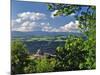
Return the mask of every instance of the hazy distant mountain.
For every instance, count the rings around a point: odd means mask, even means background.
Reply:
[[[35,42],[31,41],[27,41],[25,40],[29,39],[34,36],[40,36],[41,39],[43,35],[44,36],[67,36],[71,34],[79,36],[83,34],[82,33],[68,32],[46,32],[40,31],[26,32],[13,31],[12,33],[11,31],[12,39],[13,39],[17,37],[17,38],[21,38],[24,39],[24,43],[26,44],[28,49],[30,53],[37,52],[38,49],[42,49],[40,50],[47,53],[51,53],[51,54],[55,53],[56,48],[60,45],[62,45],[60,46],[64,45],[64,41],[53,41],[55,40],[51,41],[53,40],[49,41],[33,41]]]
[[[13,37],[22,37],[35,36],[61,36],[59,35],[66,36],[71,34],[76,35],[81,35],[81,33],[69,32],[50,32],[38,31],[26,32],[13,31],[11,33],[12,38]]]

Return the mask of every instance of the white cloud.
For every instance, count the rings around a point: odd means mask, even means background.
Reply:
[[[19,19],[16,19],[16,22],[20,23],[21,21],[20,17]]]
[[[54,16],[58,11],[59,10],[54,10],[56,11],[51,12],[51,18],[55,19],[54,18],[58,16]]]
[[[70,23],[64,25],[57,28],[56,28],[49,26],[45,27],[44,30],[44,31],[51,32],[78,32],[79,31],[79,27],[77,26],[79,26],[79,22],[77,21],[76,20],[74,24],[74,22],[70,22]]]
[[[45,14],[41,13],[33,12],[26,12],[18,14],[16,19],[14,20],[12,20],[12,31],[20,31],[24,32],[33,31],[40,31],[55,32],[69,32],[78,31],[78,27],[79,23],[78,21],[72,22],[70,22],[64,25],[57,27],[53,27],[52,24],[51,26],[49,22],[46,22],[46,18],[47,18]],[[56,10],[55,12],[57,12]]]
[[[49,23],[48,24],[43,26],[42,31],[50,32],[52,28],[53,29],[52,25],[51,27]]]
[[[29,19],[34,21],[35,20],[40,20],[41,18],[45,18],[47,16],[45,14],[36,12],[24,12],[17,15],[17,17],[21,18],[23,20],[29,20]]]
[[[13,20],[12,21],[12,31],[23,31],[23,32],[27,31],[25,32],[30,31],[41,30],[41,28],[45,27],[45,26],[49,24],[47,23],[42,23],[38,21],[45,20],[46,19],[46,15],[42,13],[32,12],[24,12],[22,13],[21,13],[17,15],[17,19]]]
[[[68,16],[75,16],[75,13],[73,13]]]
[[[51,18],[53,19],[60,16],[61,15],[57,16],[53,16],[58,12],[58,10],[54,10],[56,11],[51,12]],[[73,13],[68,16],[75,16],[75,13]],[[63,15],[65,15],[64,13]]]
[[[63,32],[71,32],[75,31],[73,32],[78,31],[79,27],[79,22],[77,21],[76,20],[74,24],[74,22],[69,22],[71,23],[65,24],[65,25],[60,27],[59,30]]]

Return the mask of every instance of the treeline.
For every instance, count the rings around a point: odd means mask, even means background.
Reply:
[[[57,47],[56,52],[56,57],[51,57],[45,56],[42,58],[40,58],[30,59],[30,54],[29,54],[27,49],[25,45],[25,44],[20,41],[12,41],[11,52],[11,73],[14,74],[31,73],[51,72],[60,71],[64,71],[81,70],[86,70],[95,69],[96,67],[96,18],[96,7],[94,6],[81,6],[73,5],[55,4],[49,4],[48,6],[49,10],[58,10],[55,16],[62,15],[69,15],[73,13],[73,12],[75,13],[80,12],[81,15],[77,15],[75,16],[78,21],[79,21],[80,25],[79,26],[80,30],[85,36],[86,34],[87,38],[85,41],[81,36],[79,37],[77,37],[72,35],[67,38],[65,42],[66,42],[64,46],[62,47]],[[80,10],[84,7],[86,7],[85,11]]]

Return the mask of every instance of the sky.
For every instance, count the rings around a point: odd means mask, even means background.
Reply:
[[[27,2],[12,0],[11,13],[12,26],[11,30],[14,31],[28,32],[31,31],[39,31],[54,32],[76,32],[78,31],[78,27],[79,23],[78,22],[74,17],[75,14],[74,13],[68,16],[52,16],[59,10],[52,11],[48,10],[46,3],[38,2]]]

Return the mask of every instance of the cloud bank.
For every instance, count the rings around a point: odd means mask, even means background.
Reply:
[[[74,22],[72,21],[64,25],[61,25],[58,27],[57,28],[52,26],[49,22],[46,21],[47,17],[46,14],[42,13],[34,12],[25,12],[18,14],[16,19],[12,20],[12,31],[19,31],[24,32],[35,31],[39,31],[54,32],[77,32],[78,30],[78,28],[79,22],[77,21]]]
[[[73,22],[71,22],[62,26],[58,27],[59,28],[55,28],[48,26],[50,27],[46,27],[42,30],[49,32],[79,32],[79,22],[77,21]]]

